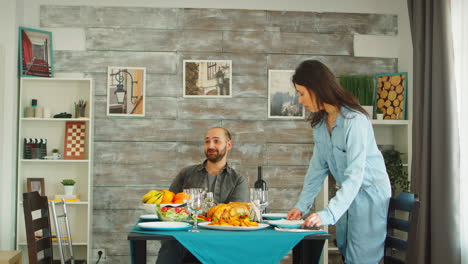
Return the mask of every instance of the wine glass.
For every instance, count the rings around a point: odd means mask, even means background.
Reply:
[[[258,193],[258,197],[259,205],[261,212],[264,213],[266,212],[266,209],[269,203],[268,198],[268,191],[266,190],[260,190]]]
[[[205,212],[206,212],[211,208],[214,206],[215,206],[214,197],[214,196],[213,192],[207,192],[205,195],[205,210],[206,208]]]
[[[198,223],[197,218],[198,220],[198,214],[199,214],[204,210],[205,206],[205,201],[204,196],[200,193],[193,193],[187,204],[189,212],[191,212],[194,217],[194,222],[193,229],[189,230],[189,232],[200,232],[198,229]]]
[[[260,194],[258,193],[262,190],[259,188],[250,188],[250,202],[254,204],[255,206],[259,207],[259,200]]]

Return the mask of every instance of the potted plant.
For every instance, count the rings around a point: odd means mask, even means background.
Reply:
[[[377,108],[376,111],[376,119],[379,120],[383,120],[383,114],[384,116],[383,112],[381,108]]]
[[[59,156],[60,154],[58,149],[53,149],[52,152],[53,157],[56,159],[61,158]]]
[[[361,105],[367,112],[371,118],[373,114],[373,107],[374,85],[374,77],[367,75],[355,75],[353,76],[343,76],[339,77],[339,81],[341,86],[346,90],[356,97],[359,101]]]
[[[74,186],[76,182],[72,179],[65,179],[61,182],[64,187],[65,193],[65,195],[73,195],[74,187]]]
[[[398,151],[392,149],[390,150],[386,150],[382,151],[388,176],[389,176],[392,188],[392,192],[395,196],[401,192],[408,192],[410,183],[408,179],[408,174],[403,165],[401,157],[402,153]]]

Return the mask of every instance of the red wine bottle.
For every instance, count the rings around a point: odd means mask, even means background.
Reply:
[[[267,185],[265,181],[264,181],[262,177],[263,177],[262,172],[262,167],[260,166],[258,166],[258,178],[256,182],[254,183],[254,187],[257,188],[264,190],[267,190]]]

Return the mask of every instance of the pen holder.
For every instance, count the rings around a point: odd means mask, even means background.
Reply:
[[[81,108],[77,107],[76,109],[75,107],[75,118],[84,118],[85,116],[85,112],[86,108]]]

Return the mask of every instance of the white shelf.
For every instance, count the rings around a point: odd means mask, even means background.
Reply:
[[[75,246],[86,246],[89,244],[85,242],[72,242],[72,245]],[[19,242],[18,245],[21,246],[27,246],[27,242]],[[52,246],[58,246],[58,243],[56,242],[51,243],[54,245]]]
[[[81,201],[79,202],[68,202],[64,203],[68,206],[79,205],[87,205],[90,203],[85,201]],[[22,207],[23,202],[24,201],[20,201],[19,203]]]
[[[372,122],[373,125],[408,125],[412,122],[409,120],[377,120],[373,119]]]
[[[22,121],[63,121],[88,121],[91,119],[87,118],[23,118],[25,117],[19,119]]]
[[[53,160],[37,159],[21,159],[21,162],[30,163],[87,163],[90,161],[88,160],[65,160],[61,159],[57,160]]]
[[[81,252],[82,258],[87,260],[90,258],[92,217],[92,190],[93,132],[93,121],[94,111],[92,79],[44,78],[21,78],[18,109],[18,154],[17,161],[18,165],[17,172],[17,212],[16,245],[26,246],[26,234],[24,218],[22,193],[26,192],[29,177],[43,179],[45,192],[49,199],[53,200],[55,194],[63,194],[63,187],[61,183],[64,179],[74,179],[76,183],[76,192],[81,194],[81,202],[66,202],[74,246],[78,246],[77,250]],[[51,149],[57,149],[63,154],[65,147],[65,123],[70,122],[83,122],[86,126],[84,159],[24,159],[24,138],[47,138],[48,156]],[[24,118],[25,108],[30,107],[32,99],[36,99],[39,107],[47,108],[51,113],[55,114],[64,112],[74,114],[75,110],[75,103],[82,99],[88,102],[84,118]],[[51,220],[51,229],[55,229],[53,222]],[[27,250],[21,246],[22,251]],[[58,243],[54,243],[55,248]]]

